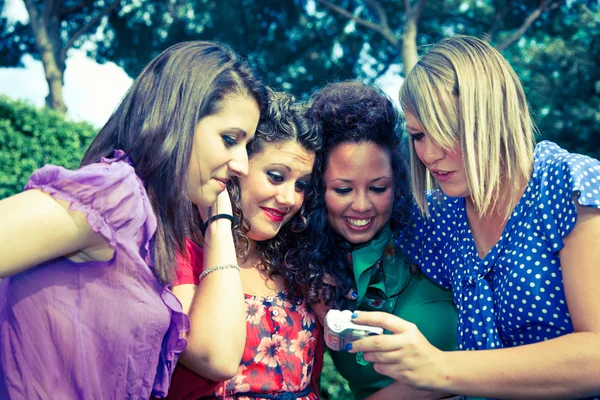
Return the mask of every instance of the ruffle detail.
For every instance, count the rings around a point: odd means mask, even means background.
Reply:
[[[135,209],[143,209],[139,192],[144,190],[141,182],[137,176],[129,158],[122,151],[116,150],[114,159],[103,158],[101,163],[94,163],[75,170],[69,170],[61,166],[51,165],[44,166],[33,173],[24,189],[38,189],[58,199],[68,202],[70,210],[86,213],[86,219],[93,231],[103,236],[111,247],[116,250],[117,244],[117,230],[126,224],[130,225],[136,216]]]
[[[578,154],[570,153],[550,141],[542,141],[537,145],[534,160],[535,165],[534,169],[535,173],[534,178],[537,182],[541,198],[538,214],[550,246],[554,252],[560,251],[564,246],[563,240],[576,225],[577,215],[577,210],[574,197],[581,206],[600,208],[600,162],[590,157]]]
[[[39,189],[57,199],[67,201],[71,210],[85,213],[88,224],[96,232],[103,236],[115,251],[115,258],[119,252],[127,253],[135,260],[140,260],[132,267],[147,266],[149,275],[153,266],[151,252],[151,240],[157,228],[157,222],[148,199],[142,182],[136,174],[130,158],[122,151],[116,150],[111,158],[103,158],[98,162],[72,171],[59,166],[48,165],[33,173],[25,189]],[[157,290],[170,315],[170,324],[163,338],[156,373],[152,387],[152,394],[157,397],[166,397],[173,372],[177,363],[179,355],[187,346],[187,341],[184,337],[190,326],[189,318],[183,311],[181,304],[167,286],[161,287],[157,285]]]
[[[184,313],[180,302],[167,286],[165,286],[161,295],[164,304],[168,307],[171,313],[171,323],[164,337],[155,379],[152,392],[152,395],[158,398],[162,398],[166,397],[169,390],[172,375],[177,364],[179,355],[187,347],[187,341],[184,337],[184,333],[190,329],[190,322],[188,316]]]

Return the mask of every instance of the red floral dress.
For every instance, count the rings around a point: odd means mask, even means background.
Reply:
[[[311,381],[312,371],[320,333],[315,316],[305,303],[296,304],[287,299],[286,292],[274,296],[264,297],[246,295],[247,322],[246,343],[242,359],[236,376],[218,387],[209,397],[222,398],[225,388],[225,399],[235,398],[240,400],[261,398],[260,394],[276,395],[282,392],[296,393],[298,399],[309,400],[317,399],[316,389]]]
[[[214,382],[201,377],[181,364],[176,367],[167,399],[172,400],[223,399],[233,400],[264,399],[280,400],[284,399],[315,400],[319,398],[316,384],[322,368],[323,348],[322,332],[314,314],[304,301],[297,303],[290,300],[285,291],[273,296],[263,297],[245,295],[246,311],[246,340],[244,352],[237,374],[231,379],[225,382]],[[202,251],[192,242],[187,241],[188,260],[180,257],[175,286],[183,284],[199,284],[198,276],[202,271]]]

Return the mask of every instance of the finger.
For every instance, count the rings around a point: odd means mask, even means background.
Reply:
[[[363,352],[386,352],[400,350],[403,348],[404,341],[401,334],[385,334],[383,335],[371,336],[357,340],[351,343],[351,347],[347,350],[352,353]]]
[[[216,208],[215,213],[219,213],[232,215],[232,207],[230,198],[229,194],[227,190],[225,190],[218,195],[215,210]]]
[[[403,359],[401,350],[384,351],[364,352],[363,359],[369,362],[385,364],[393,364],[397,365],[402,364],[402,359]]]
[[[392,314],[381,312],[359,311],[355,311],[353,314],[352,322],[359,324],[363,324],[381,327],[394,333],[402,333],[414,327],[415,325]]]

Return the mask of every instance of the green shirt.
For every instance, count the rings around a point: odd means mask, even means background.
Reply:
[[[451,292],[438,286],[418,271],[411,273],[410,266],[399,252],[395,251],[394,240],[388,225],[366,246],[352,252],[352,260],[358,297],[355,309],[373,311],[386,311],[415,324],[431,344],[442,350],[456,350],[457,344],[456,330],[457,322],[457,312],[453,304]],[[362,361],[362,354],[352,354],[345,351],[329,351],[339,373],[346,379],[356,399],[363,399],[392,383],[392,379],[374,371],[373,364]]]

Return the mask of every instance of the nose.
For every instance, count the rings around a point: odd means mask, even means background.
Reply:
[[[276,199],[278,203],[288,208],[292,208],[296,203],[296,196],[295,185],[291,182],[279,185],[279,190]]]
[[[427,139],[423,145],[424,147],[422,154],[421,160],[426,164],[424,165],[430,165],[441,159],[445,156],[445,152],[442,148],[431,141],[431,140]]]
[[[229,161],[228,166],[233,176],[244,177],[248,175],[249,166],[248,163],[248,157],[247,152],[245,148],[239,150],[234,154],[232,159]]]
[[[365,192],[360,192],[362,193],[357,193],[352,203],[351,207],[353,211],[360,212],[366,212],[372,209],[372,203],[369,197]]]

